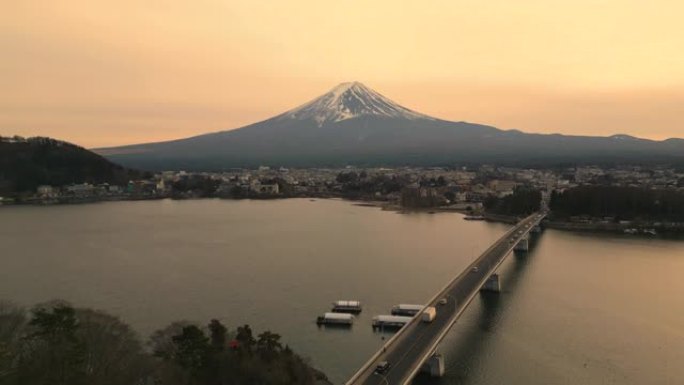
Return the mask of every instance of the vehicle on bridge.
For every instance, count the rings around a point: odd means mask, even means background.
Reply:
[[[435,307],[430,306],[425,308],[425,310],[423,310],[421,318],[422,322],[428,323],[432,322],[435,318],[437,313]]]
[[[378,363],[374,371],[375,373],[379,374],[383,374],[387,372],[391,366],[391,364],[387,361],[382,361]]]

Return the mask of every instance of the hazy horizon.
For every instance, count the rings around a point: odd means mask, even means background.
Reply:
[[[359,81],[405,107],[440,119],[471,122],[534,133],[605,136],[623,134],[658,140],[684,136],[684,118],[679,111],[684,102],[684,53],[681,49],[679,20],[684,4],[672,1],[638,2],[584,0],[560,4],[533,1],[515,2],[436,1],[429,6],[415,1],[398,5],[391,1],[330,3],[310,0],[275,4],[249,1],[206,1],[199,3],[122,1],[117,3],[76,1],[45,3],[29,1],[9,3],[0,17],[0,48],[4,54],[0,69],[0,135],[51,136],[92,148],[176,139],[245,126],[271,117],[313,99],[343,81]]]

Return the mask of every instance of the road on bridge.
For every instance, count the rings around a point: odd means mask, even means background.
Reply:
[[[536,213],[519,222],[479,257],[464,271],[428,302],[427,306],[434,306],[438,310],[435,318],[431,323],[420,322],[420,313],[394,336],[348,381],[346,385],[365,384],[385,384],[396,385],[409,383],[419,370],[422,365],[434,352],[437,346],[488,278],[498,267],[521,239],[544,218],[544,214]],[[377,363],[387,361],[391,366],[384,374],[374,373]]]

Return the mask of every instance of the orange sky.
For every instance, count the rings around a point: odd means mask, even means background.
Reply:
[[[504,0],[438,0],[422,1],[380,0],[220,1],[124,0],[44,1],[24,0],[4,3],[0,15],[0,135],[50,136],[93,147],[171,139],[241,126],[273,116],[320,95],[340,82],[357,80],[409,108],[444,119],[469,121],[532,132],[603,135],[622,133],[651,138],[684,137],[684,34],[682,28],[684,1],[606,0],[602,1]]]

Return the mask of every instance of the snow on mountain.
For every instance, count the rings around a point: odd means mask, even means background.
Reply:
[[[641,139],[636,137],[624,134],[616,134],[609,137],[615,140],[641,140]]]
[[[435,120],[432,117],[415,112],[400,105],[358,82],[348,82],[340,84],[325,94],[301,106],[277,116],[274,120],[314,120],[320,126],[326,124],[369,115],[392,118],[403,118],[412,120],[421,119]]]

